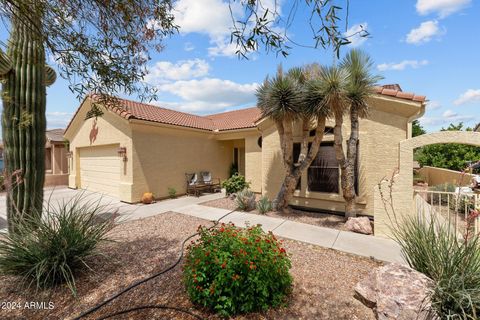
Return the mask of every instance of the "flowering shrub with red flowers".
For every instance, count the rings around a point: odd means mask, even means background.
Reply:
[[[223,224],[211,229],[199,226],[200,238],[189,245],[184,268],[184,279],[188,293],[193,303],[206,307],[224,316],[230,316],[235,314],[266,310],[270,307],[276,307],[286,302],[286,296],[291,292],[292,278],[289,272],[291,265],[291,261],[282,244],[272,233],[265,233],[260,226],[254,226],[244,229],[231,224]]]

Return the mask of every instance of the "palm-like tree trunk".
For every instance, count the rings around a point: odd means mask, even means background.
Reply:
[[[299,158],[297,163],[293,163],[293,138],[290,131],[280,128],[279,133],[283,132],[283,139],[281,135],[282,152],[284,157],[284,162],[286,169],[286,175],[279,192],[274,201],[274,206],[276,210],[284,213],[288,212],[289,204],[302,173],[308,168],[317,155],[324,133],[326,119],[322,117],[317,120],[316,134],[308,151],[308,143],[310,123],[307,119],[303,119],[302,145]],[[280,127],[277,123],[277,129]],[[290,129],[291,131],[291,122],[290,124]]]
[[[345,201],[345,217],[356,217],[356,209],[355,174],[356,152],[359,128],[358,113],[352,107],[352,113],[350,114],[351,120],[351,132],[350,137],[347,143],[347,156],[345,156],[343,145],[343,134],[342,130],[343,124],[343,115],[339,113],[335,114],[334,143],[335,151],[337,160],[339,163],[341,171],[341,185],[343,197]]]

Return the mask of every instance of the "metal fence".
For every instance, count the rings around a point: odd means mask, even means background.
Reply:
[[[480,209],[480,194],[460,192],[449,192],[425,190],[414,190],[414,203],[418,216],[423,218],[434,217],[438,222],[446,224],[460,234],[464,234],[468,229],[476,234],[480,231],[480,217],[476,217],[471,213],[476,209]]]

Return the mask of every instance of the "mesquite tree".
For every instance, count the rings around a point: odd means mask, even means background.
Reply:
[[[280,140],[280,144],[285,172],[285,177],[279,192],[273,202],[276,210],[284,212],[288,211],[288,206],[300,177],[304,171],[308,168],[317,155],[324,133],[326,119],[328,111],[320,98],[309,99],[307,92],[316,88],[314,81],[317,74],[318,67],[313,65],[302,68],[293,68],[286,74],[279,68],[275,77],[271,79],[267,78],[257,92],[257,105],[261,110],[263,116],[271,119],[275,124]],[[299,159],[293,159],[293,128],[296,123],[301,123],[302,131],[302,138]],[[309,149],[309,134],[313,126],[315,133]]]

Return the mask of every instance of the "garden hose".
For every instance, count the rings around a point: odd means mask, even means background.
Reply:
[[[140,280],[134,283],[105,300],[79,315],[79,316],[74,318],[74,320],[78,320],[83,318],[96,311],[107,304],[111,302],[132,289],[157,277],[173,269],[180,263],[183,258],[184,254],[185,244],[191,239],[200,234],[201,233],[197,232],[188,237],[183,241],[181,245],[180,254],[178,258],[172,265],[161,271],[150,276]],[[172,310],[183,313],[188,314],[197,319],[201,319],[203,318],[185,309],[175,307],[171,307],[163,305],[146,305],[120,311],[100,318],[98,319],[108,319],[115,316],[132,312],[139,310],[148,309],[157,309]],[[214,224],[206,229],[209,230],[217,226],[221,220],[236,211],[232,210],[216,220],[213,220]]]

